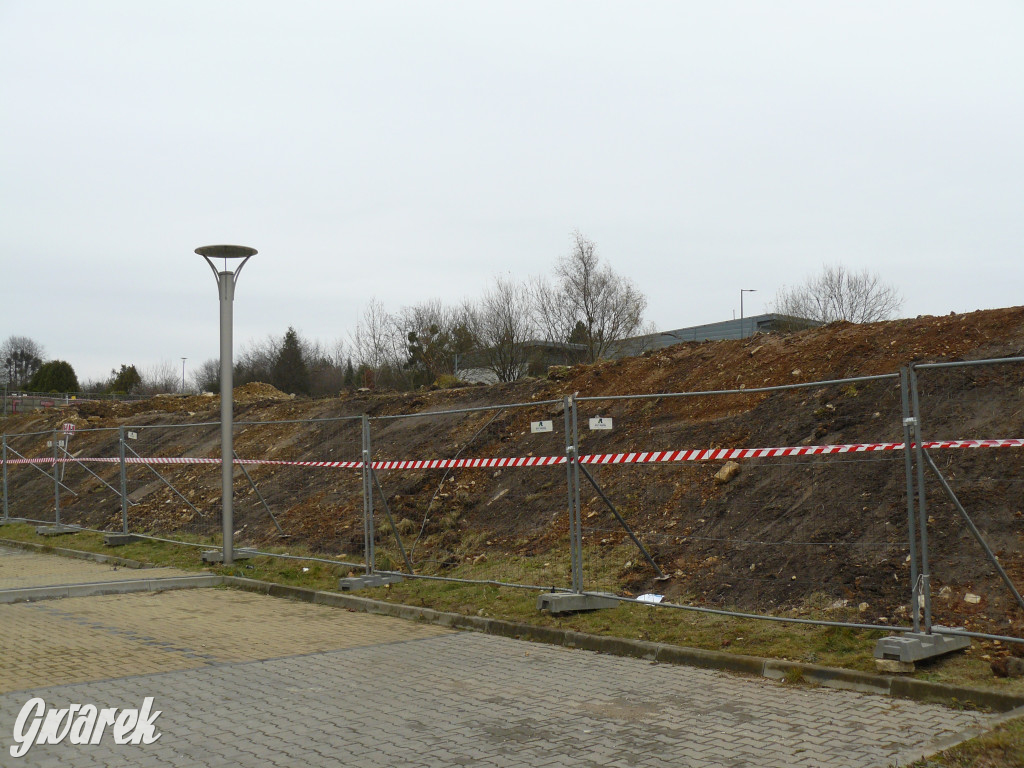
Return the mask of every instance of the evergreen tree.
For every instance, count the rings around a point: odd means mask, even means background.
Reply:
[[[272,370],[271,383],[283,392],[308,395],[311,388],[310,373],[302,352],[302,346],[295,328],[289,327]]]
[[[567,339],[568,343],[573,344],[586,344],[588,339],[588,334],[586,325],[581,321],[577,321],[577,322]]]
[[[141,384],[142,380],[135,366],[122,364],[119,371],[111,371],[112,380],[107,389],[108,393],[126,394],[130,394]]]
[[[73,368],[69,363],[61,360],[54,360],[43,364],[34,374],[27,388],[29,391],[40,392],[71,393],[77,393],[80,388],[78,380]]]

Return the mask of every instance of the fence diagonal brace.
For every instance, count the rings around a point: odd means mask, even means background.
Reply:
[[[88,473],[97,479],[102,484],[119,496],[120,496],[120,491],[108,483],[101,477],[90,469],[83,463],[70,454],[66,449],[62,449],[64,453],[72,463],[78,465]],[[137,504],[137,502],[131,501],[129,498],[129,504],[133,506]]]
[[[126,449],[132,453],[137,458],[141,459],[144,466],[179,497],[183,501],[201,517],[207,516],[197,508],[185,497],[167,480],[158,472],[142,457],[129,446],[125,445]]]
[[[29,465],[51,480],[53,479],[52,475],[44,470],[36,464],[36,460],[32,459],[29,459],[8,445],[8,450],[29,463]],[[60,483],[60,487],[66,490],[74,496],[78,496],[79,495],[63,483]],[[51,461],[53,460],[48,458],[44,461]]]
[[[384,506],[385,514],[394,534],[398,546],[406,566],[408,574],[414,573],[412,565],[404,547],[390,510],[388,503],[383,490],[375,472],[371,466],[369,470],[371,476],[374,484],[377,488]]]
[[[985,552],[988,558],[995,568],[1006,585],[1012,593],[1018,605],[1024,608],[1024,601],[1010,578],[999,562],[996,556],[987,543],[969,515],[959,501],[954,492],[928,452],[922,448],[922,452],[928,464],[935,474],[948,497],[954,505]]]
[[[240,463],[238,465],[250,485],[272,520],[281,536],[286,535],[272,511],[250,475],[246,469],[244,464]],[[234,458],[241,462],[240,458],[237,453],[233,450]]]
[[[652,567],[654,568],[658,575],[658,579],[663,580],[668,578],[662,571],[643,545],[625,520],[617,510],[612,502],[599,486],[584,464],[580,463],[578,465],[580,469],[599,495],[609,508],[615,517]]]

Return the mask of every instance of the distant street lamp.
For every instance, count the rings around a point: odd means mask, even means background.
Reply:
[[[744,325],[743,320],[744,316],[743,307],[743,294],[747,292],[756,292],[758,289],[741,289],[740,292],[741,303],[740,326],[740,335],[741,339],[744,338]]]
[[[183,364],[182,367],[182,383],[181,388],[183,394],[185,391],[185,362],[187,359],[187,357],[182,357],[181,359]]]
[[[198,248],[194,251],[205,258],[217,280],[220,302],[220,365],[222,494],[223,565],[230,565],[233,561],[233,389],[232,364],[233,301],[236,281],[245,262],[258,251],[250,247],[231,245],[213,245]],[[227,269],[228,259],[243,259],[233,272]],[[211,259],[224,259],[224,269],[219,271]]]

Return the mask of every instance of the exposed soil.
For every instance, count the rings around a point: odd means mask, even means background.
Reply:
[[[723,462],[589,467],[592,475],[671,579],[655,583],[653,573],[585,478],[582,490],[587,587],[629,592],[653,591],[704,604],[774,611],[844,608],[865,621],[906,622],[909,582],[906,480],[903,452],[742,460],[739,475],[727,484],[714,480]],[[374,459],[560,455],[565,451],[563,398],[747,389],[896,373],[906,363],[987,359],[1024,355],[1024,307],[863,325],[837,324],[807,331],[724,342],[685,343],[637,358],[553,370],[548,377],[510,384],[403,393],[359,392],[322,400],[296,399],[262,383],[235,390],[236,450],[242,458],[300,461],[357,461],[360,457],[360,417],[370,415]],[[600,453],[718,447],[765,447],[903,441],[900,380],[887,378],[782,391],[579,402],[579,452]],[[565,467],[379,472],[390,513],[418,567],[435,572],[495,551],[565,560],[568,528]],[[247,469],[258,490],[236,471],[236,518],[242,543],[301,543],[318,552],[358,557],[362,547],[361,479],[358,470],[257,466]],[[140,435],[129,447],[143,456],[219,456],[219,397],[164,397],[124,404],[81,402],[70,408],[9,418],[2,423],[7,435],[50,430],[67,421],[79,427],[71,445],[75,456],[118,456],[116,427],[132,425]],[[930,471],[926,484],[932,588],[938,622],[1021,636],[1024,617]],[[1024,437],[1024,364],[919,371],[924,439]],[[1024,586],[1023,448],[934,451],[935,460],[1011,576]],[[149,530],[213,534],[219,529],[219,470],[214,464],[158,467],[180,496],[142,466],[129,468],[132,525]],[[64,480],[79,494],[61,496],[65,518],[100,528],[121,526],[117,494],[74,464]],[[37,517],[53,513],[53,481],[24,466],[11,470],[11,515]],[[381,553],[397,564],[401,562],[378,494],[375,500]],[[49,455],[44,435],[7,438],[13,449],[26,456]],[[485,407],[522,402],[530,407],[381,420],[377,417]],[[88,465],[117,488],[117,465]],[[612,417],[614,430],[589,431],[589,417]],[[553,419],[554,433],[532,434],[530,421]],[[263,496],[288,538],[282,540],[259,497]]]

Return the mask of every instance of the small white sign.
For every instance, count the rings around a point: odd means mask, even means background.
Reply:
[[[58,440],[57,442],[57,446],[61,448],[65,447],[65,441],[63,440]],[[47,447],[53,447],[53,441],[51,440],[46,443]]]
[[[661,603],[665,596],[662,595],[651,593],[640,594],[636,599],[637,602],[656,604]]]
[[[589,419],[589,426],[590,430],[612,430],[613,419],[609,417],[599,417],[601,416]]]
[[[553,421],[549,420],[544,421],[537,421],[531,422],[531,433],[545,433],[553,431]]]
[[[133,440],[138,439],[138,433],[133,431],[129,431],[126,433],[128,439],[132,439]]]

